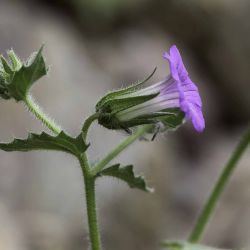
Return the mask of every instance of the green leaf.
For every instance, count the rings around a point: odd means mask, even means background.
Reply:
[[[156,70],[156,67],[151,74],[144,79],[140,81],[136,82],[136,83],[131,85],[126,88],[120,89],[116,91],[111,92],[106,95],[102,98],[101,99],[96,105],[96,110],[98,111],[101,107],[105,103],[110,100],[112,100],[118,98],[119,98],[119,96],[127,94],[132,92],[137,89],[151,78],[154,74]]]
[[[167,249],[170,250],[224,250],[218,248],[206,246],[198,244],[194,244],[189,242],[183,241],[173,241],[165,240],[167,241],[163,241],[161,245],[162,245],[162,247]]]
[[[146,183],[143,176],[135,176],[132,165],[124,166],[125,167],[120,167],[120,164],[116,164],[114,165],[109,167],[103,170],[100,173],[99,172],[97,177],[104,176],[109,176],[117,178],[126,182],[131,188],[136,188],[147,192],[151,192],[154,190],[151,188],[147,187]]]
[[[75,138],[73,138],[69,136],[62,131],[61,133],[56,136],[52,136],[44,132],[40,134],[38,134],[30,133],[27,139],[14,139],[12,142],[8,143],[0,143],[0,149],[4,150],[5,151],[23,151],[23,152],[35,150],[54,150],[61,151],[75,155],[78,157],[84,152],[88,149],[88,145],[85,144],[81,135]]]
[[[24,100],[31,86],[39,79],[43,76],[46,75],[48,70],[45,64],[44,57],[43,59],[42,53],[43,47],[41,47],[39,51],[31,56],[26,63],[23,64],[19,70],[14,72],[12,79],[8,85],[7,86],[8,89],[10,93],[10,96],[14,98],[18,101]],[[14,62],[14,64],[18,63],[19,62]]]
[[[7,52],[9,60],[8,62],[2,55],[0,58],[0,87],[1,85],[0,95],[2,98],[7,99],[13,98],[18,101],[24,100],[29,90],[34,83],[43,76],[46,75],[48,70],[45,64],[45,61],[42,55],[43,45],[39,51],[32,54],[26,62],[22,62],[12,49]]]

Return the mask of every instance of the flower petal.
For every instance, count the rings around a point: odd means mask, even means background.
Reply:
[[[176,81],[184,81],[187,79],[188,75],[188,73],[184,65],[180,54],[179,51],[175,45],[173,45],[170,49],[169,55],[166,51],[163,55],[163,57],[169,61],[170,69],[171,73],[173,77]]]
[[[202,102],[197,87],[188,76],[188,73],[184,65],[179,51],[175,45],[170,48],[169,55],[166,51],[163,56],[167,61],[168,59],[172,78],[177,81],[167,88],[166,87],[166,92],[170,93],[172,88],[177,86],[179,93],[179,101],[180,109],[184,112],[187,119],[191,119],[194,127],[198,132],[202,132],[205,127],[205,123],[201,108],[202,108]]]
[[[189,106],[189,110],[192,122],[193,125],[197,132],[201,132],[203,131],[205,127],[205,123],[203,115],[201,110],[200,107],[197,106],[193,104],[190,104]]]

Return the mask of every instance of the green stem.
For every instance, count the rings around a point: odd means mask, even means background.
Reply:
[[[92,115],[86,119],[82,128],[83,138],[85,142],[86,142],[88,131],[92,123],[98,118],[98,114],[96,113]]]
[[[90,169],[86,153],[82,153],[84,154],[79,158],[81,165],[84,177],[85,185],[86,203],[87,207],[88,221],[90,238],[92,250],[101,250],[101,243],[97,220],[96,206],[95,191],[95,178],[89,175]],[[31,95],[28,94],[24,101],[25,105],[28,107],[29,111],[35,115],[37,119],[38,119],[50,129],[53,133],[58,134],[61,132],[61,128],[51,119],[45,114],[40,107],[36,104]],[[95,119],[97,119],[97,114],[94,114],[86,120],[82,129],[83,135],[84,140],[86,141],[88,131],[90,126]]]
[[[35,102],[30,94],[28,94],[24,100],[23,100],[25,104],[28,108],[30,112],[34,114],[36,118],[40,120],[44,125],[50,129],[53,133],[58,134],[61,132],[61,128],[50,118],[45,114],[42,110]]]
[[[101,250],[101,245],[100,232],[98,227],[96,207],[95,188],[95,175],[104,167],[115,157],[127,147],[146,132],[149,128],[149,126],[143,126],[134,134],[130,136],[113,150],[101,161],[91,171],[86,154],[84,153],[80,159],[80,161],[82,168],[84,177],[85,185],[86,203],[87,207],[88,221],[90,239],[92,250]],[[84,140],[86,140],[88,130],[92,122],[96,119],[98,115],[94,114],[87,119],[84,124],[82,129],[83,135]]]
[[[95,177],[90,176],[90,168],[87,157],[86,153],[83,153],[83,154],[79,159],[81,165],[84,178],[85,188],[86,203],[88,220],[88,226],[90,238],[91,246],[91,250],[100,250],[102,249],[101,244],[101,239],[98,224],[96,207],[95,186]]]
[[[97,217],[96,207],[95,188],[95,178],[84,175],[85,185],[86,204],[87,208],[88,222],[90,239],[92,250],[101,250],[101,246],[100,233],[98,226]]]
[[[91,170],[88,161],[86,153],[81,156],[80,161],[83,172],[85,184],[86,203],[87,207],[88,221],[90,239],[92,250],[101,250],[101,245],[100,232],[98,227],[96,207],[95,190],[95,175],[104,167],[115,157],[127,147],[146,132],[149,128],[149,126],[143,126],[134,134],[130,136],[113,150],[101,161]],[[93,121],[97,119],[97,114],[94,114],[87,119],[84,124],[82,130],[84,140],[86,141],[88,130]]]
[[[225,187],[236,166],[237,163],[246,149],[250,142],[250,128],[249,128],[240,141],[228,162],[225,166],[221,174],[210,195],[204,207],[203,208],[194,228],[189,238],[189,242],[195,243],[199,241],[212,214],[215,208],[219,198]]]
[[[88,220],[88,226],[91,246],[91,250],[100,250],[102,249],[101,244],[101,239],[98,224],[96,207],[95,186],[95,177],[91,176],[90,173],[90,166],[86,152],[84,152],[79,159],[81,165],[84,178],[85,188],[86,203]],[[95,113],[86,119],[82,128],[82,135],[85,142],[86,142],[87,138],[88,131],[92,123],[98,118],[98,114]]]
[[[149,125],[145,125],[138,129],[137,132],[131,135],[110,152],[110,153],[94,166],[91,171],[91,175],[94,176],[99,172],[113,159],[119,154],[126,148],[140,137],[150,128],[152,127]]]

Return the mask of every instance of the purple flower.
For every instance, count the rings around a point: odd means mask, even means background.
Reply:
[[[204,118],[202,112],[202,104],[200,96],[197,87],[188,76],[188,73],[184,65],[180,54],[176,46],[174,44],[170,49],[169,55],[166,51],[163,56],[163,57],[169,61],[171,76],[174,80],[174,84],[173,84],[172,88],[177,88],[179,93],[179,101],[180,109],[184,112],[187,119],[191,119],[194,127],[198,132],[202,132],[205,127],[205,123]]]
[[[176,46],[174,44],[170,49],[169,55],[166,51],[163,56],[163,57],[169,61],[170,69],[171,74],[164,80],[149,87],[144,89],[138,90],[133,93],[128,94],[129,97],[138,96],[151,95],[149,94],[159,93],[156,97],[151,100],[122,111],[117,114],[118,118],[122,121],[127,121],[133,119],[137,117],[158,113],[162,115],[165,112],[167,116],[169,110],[173,108],[180,108],[185,114],[185,119],[191,119],[194,127],[198,132],[202,132],[205,128],[205,124],[202,112],[202,104],[198,89],[188,76],[188,73],[184,65],[180,54]]]

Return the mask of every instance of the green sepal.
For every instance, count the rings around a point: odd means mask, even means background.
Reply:
[[[140,189],[140,190],[148,192],[153,192],[153,189],[147,186],[143,176],[136,176],[133,170],[133,166],[131,165],[120,167],[120,164],[116,164],[114,165],[109,167],[105,169],[98,173],[97,177],[104,176],[109,176],[117,178],[124,181],[125,182],[130,186],[128,187],[135,188]]]
[[[124,125],[131,126],[136,126],[144,124],[153,124],[162,123],[162,124],[166,130],[172,130],[177,129],[182,123],[183,125],[185,114],[181,110],[176,108],[171,108],[173,109],[167,109],[147,115],[139,116],[131,121],[127,122],[128,123]]]
[[[128,121],[125,121],[121,122],[115,115],[106,113],[101,113],[99,116],[98,120],[99,124],[100,124],[109,129],[121,129],[132,128],[136,126],[148,124],[153,124],[157,125],[157,124],[166,130],[175,130],[180,126],[183,124],[185,116],[184,111],[183,113],[180,109],[176,109],[171,109],[163,110],[160,112],[156,112],[151,114],[139,116]],[[148,133],[154,133],[153,129],[151,132]],[[162,128],[160,132],[163,132]]]
[[[223,250],[223,249],[212,247],[202,245],[198,244],[196,244],[184,241],[175,241],[165,240],[167,241],[163,241],[161,244],[162,247],[167,249],[168,250]]]
[[[83,140],[82,136],[80,134],[77,138],[72,138],[62,131],[57,136],[53,136],[43,132],[39,134],[30,133],[27,139],[15,139],[9,143],[0,143],[0,149],[8,152],[15,151],[20,151],[25,152],[35,150],[53,150],[62,151],[67,153],[72,154],[78,157],[84,152],[86,151],[88,147]]]
[[[28,92],[32,85],[39,79],[43,76],[47,74],[48,69],[45,64],[45,61],[42,54],[43,46],[42,46],[39,51],[32,54],[26,62],[22,62],[18,57],[13,50],[8,51],[8,54],[10,62],[8,62],[2,55],[0,59],[1,64],[0,69],[0,75],[3,80],[0,80],[1,84],[2,90],[0,90],[0,96],[5,99],[14,98],[17,102],[25,99]]]
[[[9,99],[10,98],[7,92],[5,85],[6,83],[4,77],[3,78],[0,72],[0,94],[1,98],[5,99]]]
[[[22,61],[20,59],[16,54],[12,48],[11,50],[7,51],[8,56],[10,60],[12,68],[13,71],[17,71],[21,69],[22,65]]]
[[[185,113],[181,111],[182,110],[175,108],[177,109],[168,109],[164,111],[169,113],[169,114],[164,116],[164,115],[158,117],[158,121],[163,123],[165,126],[167,130],[174,130],[176,129],[184,123],[185,117]]]
[[[149,80],[154,74],[157,68],[155,67],[152,73],[144,79],[135,83],[131,85],[126,88],[118,89],[120,90],[113,91],[109,93],[103,97],[101,99],[96,105],[96,110],[99,111],[104,104],[109,101],[114,99],[118,98],[123,95],[128,94],[136,90]]]
[[[102,108],[103,109],[99,110],[98,123],[103,126],[110,129],[122,129],[125,127],[127,127],[126,122],[120,122],[119,118],[115,115],[119,112],[140,104],[152,99],[156,97],[159,93],[143,96],[130,97],[121,99],[114,99],[106,102]]]
[[[130,97],[126,98],[118,99],[111,100],[104,105],[103,110],[100,112],[103,113],[115,114],[119,112],[129,108],[140,104],[152,99],[156,97],[159,93],[157,93],[155,94],[143,96]]]
[[[0,58],[1,64],[1,68],[0,66],[1,71],[6,73],[7,74],[12,75],[13,73],[13,71],[11,67],[4,57],[1,55]]]

